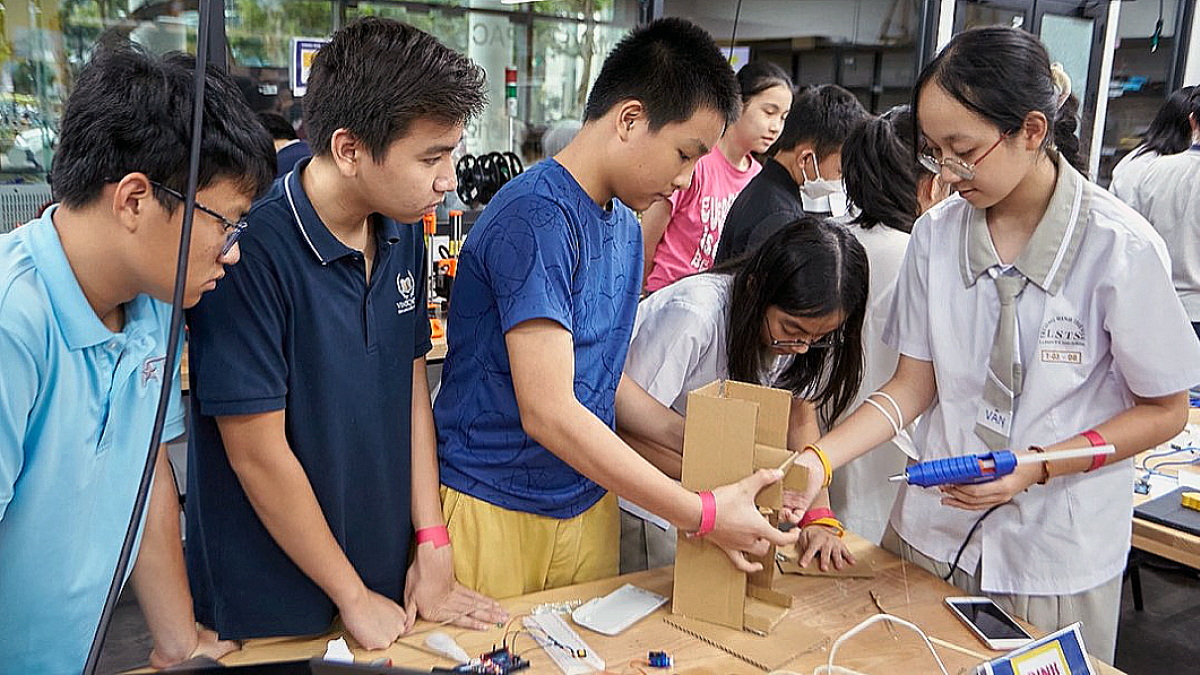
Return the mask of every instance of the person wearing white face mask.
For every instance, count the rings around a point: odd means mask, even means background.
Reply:
[[[847,200],[841,178],[841,146],[856,125],[869,115],[852,93],[836,85],[809,86],[796,95],[781,135],[771,149],[761,171],[746,187],[731,206],[714,260],[718,264],[744,255],[786,224],[807,213],[821,215],[844,216],[847,211]]]

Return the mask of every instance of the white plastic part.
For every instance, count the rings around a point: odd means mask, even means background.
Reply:
[[[444,655],[458,663],[464,663],[470,661],[470,656],[452,637],[441,631],[435,631],[428,634],[424,641],[427,647]]]

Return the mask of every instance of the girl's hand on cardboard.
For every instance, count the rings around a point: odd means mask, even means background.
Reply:
[[[788,490],[783,490],[783,508],[781,512],[781,520],[794,523],[798,523],[823,487],[825,468],[817,454],[811,451],[804,451],[799,454],[794,462],[793,467],[802,467],[807,470],[809,478],[804,492]]]
[[[800,566],[806,568],[815,559],[819,559],[819,568],[823,571],[834,569],[840,570],[857,562],[835,529],[820,524],[810,524],[801,531],[798,549],[803,552],[799,559]]]

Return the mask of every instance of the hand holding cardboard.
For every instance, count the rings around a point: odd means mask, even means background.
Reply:
[[[717,506],[715,527],[706,538],[722,549],[738,570],[748,573],[760,571],[764,566],[759,562],[750,562],[746,556],[763,557],[771,546],[787,546],[796,542],[800,533],[796,530],[785,533],[775,527],[760,513],[755,501],[758,494],[767,487],[780,481],[784,474],[776,469],[760,469],[738,482],[713,489]]]
[[[785,490],[783,496],[783,519],[792,516],[798,521],[813,502],[823,486],[822,478],[825,474],[825,468],[819,456],[810,449],[800,453],[795,461],[795,466],[804,468],[809,476],[814,476],[813,480],[808,481],[803,490]]]

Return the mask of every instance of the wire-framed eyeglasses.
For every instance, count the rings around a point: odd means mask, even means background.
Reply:
[[[976,176],[976,167],[1002,142],[1009,137],[1011,132],[1006,132],[977,159],[973,162],[966,162],[958,158],[948,157],[939,160],[927,152],[923,152],[918,155],[918,159],[923,168],[935,175],[939,175],[944,168],[963,180],[973,180]]]

